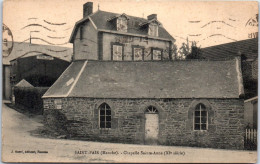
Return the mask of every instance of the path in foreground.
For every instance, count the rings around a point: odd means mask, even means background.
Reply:
[[[43,125],[35,120],[12,109],[3,104],[2,111],[2,161],[7,162],[149,162],[194,162],[215,162],[222,163],[220,162],[245,163],[255,163],[257,159],[257,151],[244,151],[222,150],[216,149],[196,148],[168,146],[150,146],[142,145],[120,144],[109,143],[91,142],[70,140],[48,139],[35,137],[30,135],[30,131],[37,129]],[[156,153],[155,155],[149,155],[149,152]],[[102,154],[105,152],[110,154]],[[89,154],[92,152],[96,154]]]

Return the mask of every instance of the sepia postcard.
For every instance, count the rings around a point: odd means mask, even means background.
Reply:
[[[2,162],[110,163],[253,163],[257,162],[258,77],[258,1],[184,1],[162,0],[14,0],[4,0],[3,4],[2,49]]]

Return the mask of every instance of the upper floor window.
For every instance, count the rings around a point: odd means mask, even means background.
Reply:
[[[123,60],[123,45],[122,44],[118,44],[114,43],[116,44],[112,44],[112,57],[111,55],[112,60],[121,61]]]
[[[101,106],[100,104],[99,111],[99,127],[102,128],[111,128],[111,110],[109,105],[105,103],[104,102]]]
[[[144,56],[144,48],[142,47],[137,46],[133,46],[132,50],[133,52],[133,60],[138,61],[139,61],[143,60]]]
[[[149,24],[148,35],[152,36],[156,36],[157,38],[158,34],[158,24],[154,22],[153,22]]]
[[[127,32],[127,18],[125,16],[121,16],[117,18],[117,30],[120,31]]]
[[[83,27],[84,26],[80,26],[80,40],[84,39],[83,38],[83,34],[84,36],[83,32],[84,34]]]
[[[152,60],[162,60],[162,50],[160,49],[152,49]]]
[[[195,107],[194,116],[194,130],[207,130],[208,117],[208,113],[204,104],[200,103]]]

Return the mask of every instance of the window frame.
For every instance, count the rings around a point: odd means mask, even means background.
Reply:
[[[152,53],[151,60],[156,61],[162,61],[163,59],[163,49],[159,48],[153,48],[151,49]],[[159,60],[154,60],[154,50],[162,51],[161,52],[161,59]]]
[[[145,114],[159,114],[159,112],[157,108],[151,105],[147,107],[145,111]]]
[[[151,22],[148,26],[148,35],[151,36],[158,37],[159,29],[159,25],[157,23]],[[156,27],[156,29],[153,29],[154,31],[152,34],[150,29],[151,29],[152,26],[153,28]]]
[[[124,44],[119,43],[115,42],[112,42],[111,45],[111,61],[124,61]],[[113,48],[114,44],[116,46],[121,46],[122,48],[122,60],[114,60],[114,55],[113,51],[114,53]]]
[[[209,112],[205,104],[201,103],[198,103],[195,107],[193,111],[193,130],[196,131],[208,131],[209,114]],[[195,120],[195,116],[196,118],[195,113],[195,112],[199,110],[196,110],[198,105],[200,105],[200,107],[199,112],[200,110],[200,116],[199,114],[200,121],[199,126],[200,124],[200,129],[195,129],[195,123],[196,125]],[[201,125],[204,123],[201,123],[201,117],[202,119],[201,111],[206,111],[206,128],[205,130],[201,128]],[[202,110],[201,107],[201,105],[202,105],[206,108]]]
[[[132,45],[132,61],[144,61],[144,46],[134,45]],[[135,59],[134,55],[135,57],[134,50],[136,48],[140,48],[142,51],[142,59],[140,60],[135,60]]]
[[[82,25],[81,27],[80,25],[80,40],[83,40],[83,32],[84,34],[83,30],[84,30]]]
[[[98,119],[99,123],[98,121],[99,127],[99,129],[103,129],[105,130],[112,129],[112,112],[111,107],[106,103],[104,103],[100,105],[98,109]],[[105,117],[105,122],[104,120],[105,124],[105,127],[104,128],[102,127],[101,126],[101,111],[103,108],[102,107],[104,104],[105,108],[104,111],[105,109],[104,115],[102,115],[103,116]],[[110,110],[110,121],[107,121],[106,119],[107,115],[106,114],[106,110]],[[110,122],[110,128],[106,127],[107,122]],[[110,107],[107,109],[106,106]]]
[[[126,17],[124,16],[119,16],[121,17],[118,17],[116,21],[117,25],[116,29],[117,27],[117,31],[126,32],[128,31],[128,22]],[[123,24],[124,20],[126,22],[125,26],[126,28],[124,30],[120,29],[119,28],[120,25]],[[125,19],[126,20],[121,19],[124,17]]]

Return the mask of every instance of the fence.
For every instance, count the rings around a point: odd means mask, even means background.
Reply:
[[[245,138],[245,149],[250,150],[257,150],[257,129],[246,129]]]

